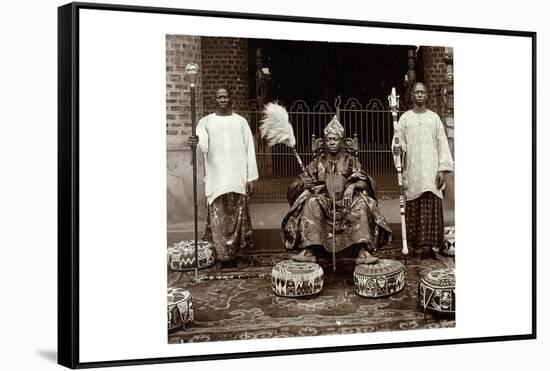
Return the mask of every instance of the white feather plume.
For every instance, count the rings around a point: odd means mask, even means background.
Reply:
[[[269,146],[282,143],[292,148],[294,148],[296,141],[291,124],[290,125],[288,113],[285,108],[275,103],[268,103],[265,107],[263,112],[264,116],[261,121],[262,123],[260,127],[261,137],[267,141]]]

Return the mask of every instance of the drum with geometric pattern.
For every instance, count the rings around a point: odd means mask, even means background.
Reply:
[[[323,269],[318,264],[309,262],[298,262],[291,260],[286,260],[276,263],[272,270],[271,280],[274,293],[280,296],[289,297],[304,297],[314,295],[318,293],[322,290],[324,277]]]
[[[418,288],[419,306],[423,308],[424,312],[429,311],[438,314],[447,314],[454,315],[456,299],[455,294],[455,274],[454,269],[448,268],[444,268],[442,269],[436,269],[429,272],[421,278]]]
[[[444,241],[445,245],[443,249],[441,251],[442,254],[449,256],[454,256],[455,254],[455,228],[454,226],[444,227]]]
[[[176,243],[168,248],[168,265],[171,270],[178,271],[186,270],[196,268],[195,255],[195,247],[194,240],[183,240],[183,241]],[[207,241],[199,240],[197,242],[198,258],[199,263],[198,268],[204,268],[213,265],[215,261],[214,249],[212,243]]]
[[[403,264],[396,260],[388,259],[379,259],[375,264],[361,264],[356,266],[354,272],[354,278],[355,290],[357,294],[364,297],[373,298],[381,297],[393,294],[403,290],[405,283],[405,268]]]
[[[185,327],[186,324],[194,320],[194,313],[192,296],[188,290],[176,287],[169,287],[167,293],[167,304],[168,326],[168,331],[173,332]]]

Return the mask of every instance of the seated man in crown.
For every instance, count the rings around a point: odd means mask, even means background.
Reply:
[[[359,162],[347,149],[344,134],[344,129],[335,117],[324,129],[323,149],[307,166],[308,175],[302,174],[290,185],[287,195],[291,208],[282,221],[282,235],[287,250],[302,250],[290,258],[296,261],[305,262],[316,262],[318,253],[322,251],[338,253],[350,249],[356,258],[356,264],[374,264],[378,259],[371,254],[381,245],[391,242],[392,232],[384,217],[377,206],[374,181],[363,171]]]

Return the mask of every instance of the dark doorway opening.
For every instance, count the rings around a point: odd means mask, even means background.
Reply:
[[[310,104],[323,100],[332,105],[339,95],[343,99],[356,98],[361,102],[367,102],[372,99],[379,99],[384,103],[392,87],[396,87],[397,94],[404,94],[404,77],[407,71],[407,51],[412,50],[416,51],[416,45],[388,45],[330,42],[299,41],[259,39],[249,39],[250,98],[256,98],[257,50],[261,50],[262,66],[269,68],[270,76],[266,98],[267,102],[276,99],[290,106],[294,101],[303,100]],[[416,65],[417,81],[423,81],[422,49],[419,49],[416,56]]]
[[[249,83],[250,98],[264,104],[276,100],[287,108],[297,141],[296,149],[306,163],[312,158],[311,148],[312,134],[320,138],[324,127],[337,112],[348,137],[356,135],[359,142],[358,158],[364,167],[377,180],[379,192],[393,194],[397,192],[397,182],[390,145],[393,132],[393,126],[388,105],[388,97],[393,86],[401,97],[401,110],[405,110],[405,76],[409,68],[408,64],[411,53],[416,56],[414,68],[417,81],[423,80],[422,50],[412,45],[392,45],[257,39],[248,39]],[[259,103],[257,111],[249,112],[249,122],[258,142],[257,153],[261,181],[257,189],[256,199],[280,201],[285,199],[287,187],[300,171],[297,161],[287,148],[282,145],[269,148],[260,140],[259,129],[262,105]],[[262,68],[269,68],[269,79],[262,79]],[[263,88],[258,88],[263,81]]]

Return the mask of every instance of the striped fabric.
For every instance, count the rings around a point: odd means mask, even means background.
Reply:
[[[442,200],[434,194],[430,192],[424,192],[421,196],[411,201],[406,201],[406,220],[407,238],[408,244],[418,249],[427,246],[444,247],[443,216]]]

